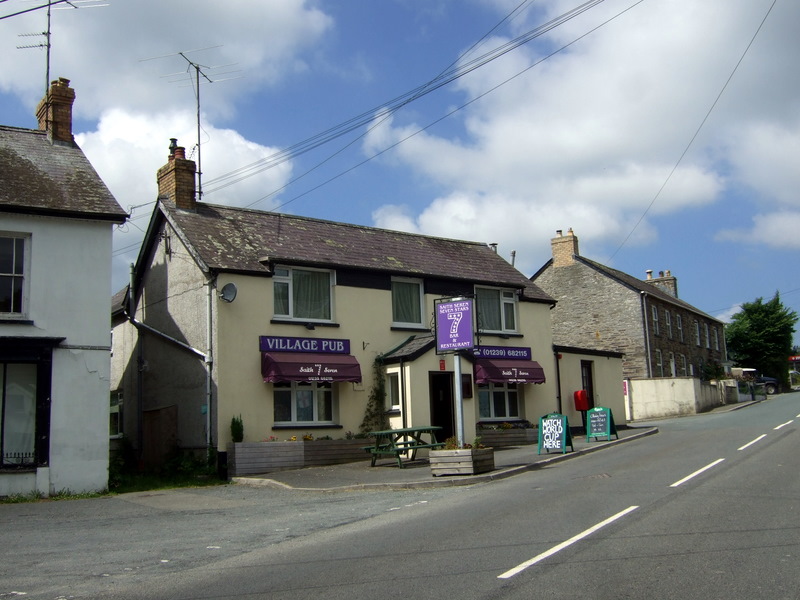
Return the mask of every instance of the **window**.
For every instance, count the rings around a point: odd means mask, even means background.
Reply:
[[[110,438],[119,438],[123,437],[122,406],[123,402],[123,393],[121,390],[111,391],[110,400],[110,415],[109,432]]]
[[[677,376],[677,365],[676,365],[674,353],[670,352],[669,355],[669,372],[671,377],[673,377]]]
[[[680,342],[684,342],[684,335],[682,323],[682,317],[680,314],[676,315],[676,326],[678,331],[678,335]]]
[[[495,288],[476,288],[476,299],[479,330],[497,332],[516,332],[516,303],[517,296],[514,291]]]
[[[695,338],[696,344],[699,348],[702,344],[701,343],[701,339],[700,326],[699,322],[695,320],[694,322],[695,334]]]
[[[710,350],[711,344],[711,340],[710,335],[709,326],[706,322],[704,325],[705,334],[706,348]]]
[[[401,405],[400,396],[399,373],[388,373],[386,377],[386,400],[387,410],[400,410]]]
[[[26,308],[25,303],[25,283],[26,237],[0,236],[0,313],[5,313],[11,315],[23,315]]]
[[[654,335],[659,335],[659,330],[658,309],[655,305],[652,308],[653,331]]]
[[[665,324],[667,329],[667,333],[669,338],[672,339],[673,335],[671,316],[671,314],[669,311],[665,311]]]
[[[713,329],[714,349],[719,352],[720,348],[718,330],[715,326]]]
[[[332,310],[332,275],[331,271],[276,267],[273,279],[274,295],[274,313],[276,317],[282,317],[292,319],[327,321],[331,320]]]
[[[37,365],[26,363],[0,363],[0,444],[2,451],[2,467],[36,465],[36,448],[35,444],[37,407]]]
[[[655,371],[654,375],[657,377],[664,377],[663,366],[662,355],[661,350],[657,349],[655,351]]]
[[[423,326],[423,288],[421,280],[393,278],[391,283],[392,297],[392,317],[393,325],[398,326]]]
[[[481,419],[492,419],[519,418],[519,413],[518,394],[516,384],[491,384],[478,386],[479,406],[479,415]]]
[[[273,384],[274,418],[275,424],[302,424],[333,423],[333,397],[332,386],[330,382],[283,382]]]
[[[680,375],[683,376],[687,376],[687,360],[685,355],[681,354],[680,357]]]

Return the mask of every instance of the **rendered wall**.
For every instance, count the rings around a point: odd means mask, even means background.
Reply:
[[[624,424],[626,420],[625,397],[623,392],[622,359],[618,358],[576,353],[561,352],[561,358],[559,362],[562,404],[562,412],[568,416],[571,425],[581,425],[583,416],[575,409],[573,393],[577,390],[582,389],[581,366],[581,361],[591,361],[593,366],[594,405],[611,409],[616,425]]]

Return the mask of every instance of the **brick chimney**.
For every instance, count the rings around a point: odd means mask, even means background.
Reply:
[[[51,142],[59,143],[74,144],[74,138],[72,132],[72,109],[75,98],[75,90],[69,87],[70,80],[63,78],[53,81],[45,96],[40,102],[36,110],[39,130],[46,131]]]
[[[562,230],[557,230],[557,236],[551,239],[551,243],[553,259],[553,267],[559,267],[568,266],[574,264],[574,257],[579,256],[578,239],[574,234],[572,228],[567,231],[567,236],[563,235]]]
[[[196,210],[195,176],[196,168],[195,162],[185,158],[185,148],[177,145],[177,139],[171,138],[170,151],[167,163],[157,171],[158,192],[159,196],[165,196],[174,202],[177,208],[194,211]]]
[[[652,270],[647,270],[647,278],[646,282],[656,286],[664,292],[678,299],[677,278],[672,275],[670,270],[665,271],[659,271],[658,277],[652,277]]]

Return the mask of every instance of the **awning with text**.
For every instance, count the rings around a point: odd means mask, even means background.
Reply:
[[[360,382],[362,378],[359,363],[354,356],[347,354],[306,353],[290,352],[262,352],[261,370],[264,381],[272,383],[279,382],[304,381],[311,382],[338,382],[343,381]]]
[[[474,367],[475,380],[477,384],[496,383],[513,383],[532,384],[545,382],[545,377],[543,369],[536,361],[528,360],[495,360],[482,358],[475,360]]]

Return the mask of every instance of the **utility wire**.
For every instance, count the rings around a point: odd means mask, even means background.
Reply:
[[[738,61],[691,138],[668,175],[645,210],[639,218],[629,233],[615,251],[607,258],[606,263],[613,259],[626,244],[660,196],[695,141],[706,122],[733,78],[738,69],[762,28],[765,22],[778,0],[773,1]]]
[[[42,5],[19,11],[11,14],[0,16],[0,20],[2,20],[16,16],[17,16],[56,5],[56,4],[65,3],[70,0],[54,0],[46,4]]]
[[[290,160],[379,119],[389,116],[408,104],[462,77],[542,35],[599,4],[605,0],[590,0],[554,19],[472,60],[452,66],[431,80],[379,107],[363,113],[327,130],[264,158],[206,182],[211,188],[206,190],[206,194],[214,192]]]

